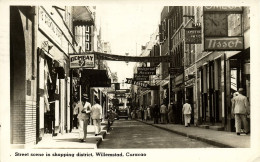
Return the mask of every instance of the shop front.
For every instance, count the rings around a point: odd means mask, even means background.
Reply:
[[[173,85],[174,100],[176,105],[176,108],[173,113],[175,118],[175,123],[177,124],[181,124],[182,122],[182,109],[184,102],[185,97],[184,86],[184,81],[183,83],[184,78],[183,78],[184,76],[185,75],[181,74],[176,77],[175,77]]]
[[[194,124],[194,118],[196,117],[197,120],[197,111],[198,113],[196,103],[195,96],[196,92],[195,94],[195,65],[192,65],[192,66],[186,69],[185,70],[185,99],[188,99],[188,101],[192,108],[192,111],[191,124]],[[196,111],[196,115],[195,113]]]
[[[226,64],[226,83],[227,81],[226,90],[227,97],[226,97],[227,117],[227,130],[231,131],[235,131],[235,122],[233,117],[232,119],[231,111],[231,107],[232,105],[231,100],[233,96],[234,93],[238,91],[239,88],[243,88],[243,95],[245,95],[250,103],[251,96],[250,95],[250,48],[247,48],[247,49],[240,52],[236,52],[235,54],[231,54],[227,53]],[[250,122],[250,118],[248,118],[249,123]]]
[[[224,72],[225,66],[221,64],[224,60],[224,52],[214,52],[210,53],[206,53],[206,57],[205,55],[201,60],[196,63],[197,69],[197,82],[196,80],[197,86],[197,100],[199,107],[198,112],[199,118],[198,116],[199,124],[219,125],[223,125],[221,123],[223,116],[224,118],[223,109],[224,109],[222,101],[223,101],[224,89],[225,85],[224,80]]]

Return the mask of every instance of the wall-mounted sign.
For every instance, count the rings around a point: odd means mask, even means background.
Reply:
[[[202,39],[201,34],[201,28],[185,28],[185,43],[188,44],[201,44],[202,40],[201,42]]]
[[[244,48],[243,37],[220,37],[222,38],[216,37],[207,37],[206,39],[205,37],[204,48],[207,51],[226,50],[243,50]]]
[[[43,32],[51,39],[59,45],[61,46],[62,38],[62,33],[60,29],[49,15],[45,10],[43,7],[39,7],[39,29]]]
[[[209,12],[217,12],[221,11],[224,12],[222,11],[227,12],[242,12],[242,6],[204,6],[203,9],[204,11]]]
[[[154,67],[137,67],[137,74],[144,75],[156,75],[156,68]]]
[[[70,59],[70,68],[94,68],[95,66],[94,54],[79,54],[77,55],[69,55]]]

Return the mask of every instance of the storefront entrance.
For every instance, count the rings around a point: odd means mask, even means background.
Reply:
[[[186,90],[186,99],[188,99],[188,103],[191,105],[192,111],[191,120],[191,124],[194,124],[194,108],[193,93],[193,87],[187,87]]]

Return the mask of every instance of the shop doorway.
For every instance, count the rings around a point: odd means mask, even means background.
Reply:
[[[186,99],[188,99],[188,103],[191,105],[192,111],[191,120],[191,124],[194,124],[194,109],[193,94],[193,87],[188,87],[190,88],[186,88]]]
[[[180,91],[177,91],[177,100],[176,115],[176,122],[177,124],[181,124],[182,122],[182,114],[183,100],[183,94],[182,90],[178,90]]]

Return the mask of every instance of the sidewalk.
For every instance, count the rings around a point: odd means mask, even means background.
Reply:
[[[139,119],[136,120],[156,127],[162,129],[178,134],[184,136],[208,143],[215,146],[225,148],[250,148],[250,135],[246,135],[242,134],[239,136],[234,132],[218,131],[210,129],[201,128],[193,126],[189,127],[185,127],[184,125],[176,124],[153,124],[153,121],[143,121]]]
[[[60,134],[57,136],[53,137],[46,135],[45,136],[38,144],[33,146],[34,149],[96,149],[100,143],[101,143],[103,138],[105,138],[106,132],[107,134],[106,128],[107,122],[103,122],[101,125],[101,131],[100,135],[96,136],[95,135],[94,130],[94,126],[92,125],[88,125],[88,128],[87,139],[85,142],[81,142],[78,138],[78,134],[79,130],[77,129],[72,130],[72,132],[68,133]]]

